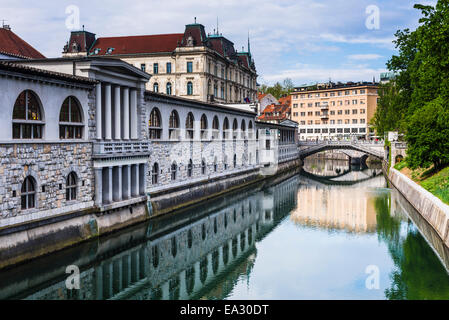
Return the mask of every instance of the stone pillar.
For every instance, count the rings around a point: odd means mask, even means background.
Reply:
[[[112,186],[112,167],[107,167],[102,169],[102,178],[103,190],[102,188],[103,196],[103,203],[107,204],[112,203],[113,199]]]
[[[102,178],[103,180],[102,172],[102,168],[96,168],[94,169],[95,173],[95,205],[98,206],[102,204],[103,200],[103,183]]]
[[[104,118],[105,116],[105,123],[104,121],[105,127],[105,139],[107,140],[111,140],[112,138],[112,119],[111,92],[111,85],[106,83],[104,87],[105,91],[105,113]]]
[[[179,276],[179,288],[180,286],[179,292],[180,290],[179,298],[182,300],[187,300],[188,298],[188,294],[186,288],[186,270],[182,270]]]
[[[113,196],[113,200],[116,201],[120,201],[123,199],[122,196],[122,166],[115,166],[113,169],[113,191],[114,189]]]
[[[97,140],[101,140],[102,138],[102,100],[101,87],[101,83],[97,83],[99,84],[96,84],[96,136]]]
[[[95,266],[95,281],[96,285],[95,290],[95,300],[102,300],[103,298],[103,270],[101,266],[97,266],[96,268]]]
[[[142,196],[146,194],[146,177],[147,167],[148,167],[147,163],[143,163],[145,164],[140,164],[138,165],[139,169],[139,195],[141,195]]]
[[[212,259],[212,255],[213,254],[209,253],[207,255],[207,274],[205,283],[208,279],[209,281],[212,276],[213,278],[213,274]]]
[[[129,88],[124,88],[123,91],[123,98],[122,96],[123,102],[123,135],[122,139],[129,140],[130,136],[130,128],[129,109]]]
[[[131,167],[131,196],[133,197],[137,197],[139,194],[139,165],[137,165],[133,164]]]
[[[138,139],[138,127],[137,106],[137,90],[133,89],[132,89],[130,93],[130,104],[131,132],[131,139],[135,140]]]
[[[195,261],[194,268],[195,272],[194,273],[194,287],[193,292],[196,292],[200,290],[202,286],[202,285],[200,277],[200,263],[198,260],[196,263]]]
[[[125,199],[130,199],[131,197],[131,166],[129,165],[124,165],[122,171],[122,198]]]
[[[122,122],[121,113],[121,105],[120,90],[120,86],[115,86],[114,91],[114,118],[115,122],[114,127],[114,139],[119,140],[121,139],[121,120]]]

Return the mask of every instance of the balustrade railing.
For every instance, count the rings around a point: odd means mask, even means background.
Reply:
[[[149,152],[149,142],[137,142],[131,141],[129,142],[95,142],[93,148],[93,153],[97,155],[107,154],[128,153],[142,153]]]

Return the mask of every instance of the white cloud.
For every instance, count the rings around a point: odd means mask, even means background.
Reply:
[[[352,54],[354,55],[349,55],[348,58],[352,60],[374,60],[384,57],[378,54]]]
[[[394,37],[390,37],[376,38],[372,37],[370,38],[362,36],[352,37],[347,37],[343,35],[338,34],[334,34],[324,33],[319,35],[323,40],[327,41],[340,43],[357,44],[374,44],[393,45],[392,41],[394,40]]]

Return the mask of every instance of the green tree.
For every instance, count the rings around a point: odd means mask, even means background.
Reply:
[[[278,99],[283,96],[288,95],[294,90],[294,86],[292,81],[290,78],[286,78],[283,82],[283,84],[277,82],[272,86],[268,86],[264,84],[259,88],[259,92],[262,93],[269,93],[273,95],[276,99]]]
[[[413,169],[420,167],[426,168],[433,164],[436,171],[449,164],[449,109],[444,104],[443,97],[439,97],[428,103],[423,107],[417,110],[409,119],[406,138],[408,142],[407,159],[408,165]]]

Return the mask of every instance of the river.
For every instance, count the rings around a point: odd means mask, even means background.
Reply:
[[[349,166],[347,161],[315,159],[306,160],[303,172],[268,180],[262,185],[250,187],[166,217],[162,217],[0,272],[0,299],[278,299],[449,299],[449,253],[438,237],[397,191],[389,188],[379,165],[365,167]]]

